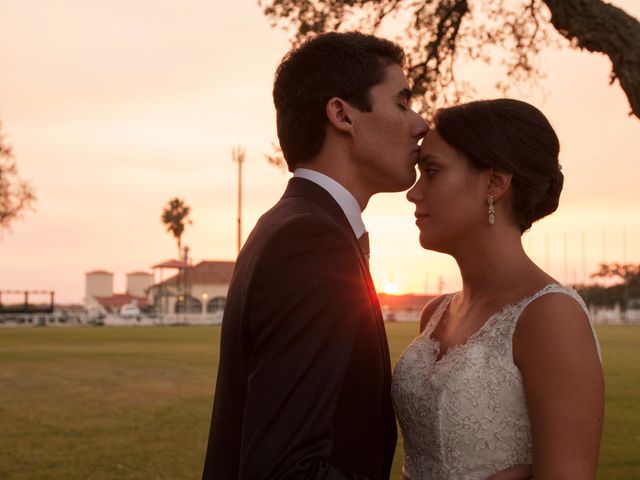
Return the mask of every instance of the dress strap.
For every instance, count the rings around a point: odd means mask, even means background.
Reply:
[[[425,328],[422,335],[429,337],[439,322],[441,318],[446,310],[454,294],[449,294],[443,295],[443,298],[429,319]]]
[[[587,316],[589,315],[589,311],[581,296],[572,288],[561,284],[549,284],[541,289],[537,292],[524,300],[521,304],[521,311],[532,302],[543,295],[550,293],[562,293],[573,298],[581,307]]]

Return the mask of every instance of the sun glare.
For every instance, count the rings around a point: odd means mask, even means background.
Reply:
[[[397,294],[399,290],[397,284],[392,280],[388,280],[383,286],[383,292],[387,294]]]

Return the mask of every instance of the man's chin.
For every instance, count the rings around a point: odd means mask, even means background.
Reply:
[[[386,188],[382,191],[389,192],[402,192],[407,190],[413,186],[416,180],[417,176],[415,170],[410,171],[403,177],[399,176],[393,179],[389,179],[389,181],[385,186]]]
[[[387,176],[379,181],[375,189],[374,194],[381,193],[396,193],[405,191],[412,187],[416,180],[416,172],[412,171],[403,176],[397,175],[393,177],[391,176]]]
[[[414,170],[412,175],[408,175],[403,181],[398,183],[398,188],[393,191],[395,191],[400,192],[405,191],[412,187],[415,183],[417,178],[415,171]]]
[[[413,184],[405,184],[407,185],[402,184],[404,185],[393,186],[395,187],[387,186],[384,188],[378,189],[376,193],[398,193],[403,192],[409,189],[412,185]]]

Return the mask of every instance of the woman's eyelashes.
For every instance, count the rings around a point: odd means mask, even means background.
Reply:
[[[427,166],[423,168],[423,169],[424,174],[429,178],[431,178],[440,170],[432,166]]]

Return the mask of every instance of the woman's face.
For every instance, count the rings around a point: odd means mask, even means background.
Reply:
[[[420,243],[424,248],[445,253],[454,253],[462,243],[471,241],[488,227],[487,189],[489,178],[488,172],[475,170],[466,158],[442,139],[435,128],[427,133],[422,143],[418,164],[419,176],[417,183],[407,192],[407,199],[415,205],[416,223],[420,231]]]

